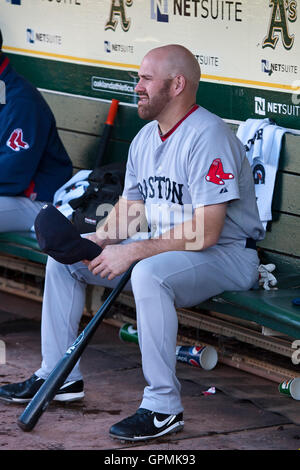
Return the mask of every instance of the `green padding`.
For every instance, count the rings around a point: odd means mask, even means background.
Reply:
[[[31,232],[8,232],[0,234],[0,252],[6,253],[22,258],[32,261],[40,263],[45,264],[47,260],[47,255],[41,252],[39,245],[36,239],[35,233]]]
[[[45,254],[26,247],[24,246],[7,243],[4,243],[0,241],[0,252],[9,254],[18,257],[39,263],[45,264],[47,261],[47,255],[45,255]]]
[[[300,288],[295,289],[281,289],[268,291],[262,290],[224,292],[221,296],[218,296],[211,300],[203,303],[199,307],[223,313],[248,320],[268,327],[286,334],[294,338],[300,339],[300,307],[292,305],[292,300],[300,297]]]
[[[40,251],[39,245],[36,239],[36,236],[34,232],[25,231],[23,232],[19,231],[21,232],[9,232],[1,233],[0,236],[0,241],[11,243],[14,243],[23,245],[34,249]]]

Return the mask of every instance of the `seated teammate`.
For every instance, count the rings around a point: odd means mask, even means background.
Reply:
[[[49,107],[38,90],[28,82],[13,69],[8,58],[2,51],[2,35],[0,29],[0,79],[4,85],[4,103],[0,103],[0,232],[30,230],[34,223],[35,218],[45,201],[51,202],[57,189],[65,183],[72,175],[72,163],[58,135],[54,117]]]

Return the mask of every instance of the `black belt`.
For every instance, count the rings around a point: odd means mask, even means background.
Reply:
[[[247,238],[246,240],[246,244],[245,246],[246,248],[250,248],[256,250],[256,242],[255,240],[251,238]]]

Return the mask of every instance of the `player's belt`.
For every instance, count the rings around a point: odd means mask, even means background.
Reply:
[[[246,248],[250,248],[256,250],[256,242],[255,240],[251,238],[247,238],[246,240],[246,244],[245,246]]]

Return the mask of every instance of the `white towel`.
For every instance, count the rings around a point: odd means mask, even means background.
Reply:
[[[82,170],[78,172],[69,180],[56,191],[53,198],[53,203],[62,214],[69,219],[72,217],[73,209],[69,204],[71,200],[81,196],[86,190],[89,185],[89,183],[87,179],[92,170]],[[35,232],[34,224],[31,228],[31,232]]]
[[[237,132],[237,136],[242,142],[245,146],[247,153],[247,157],[250,162],[255,158],[260,157],[262,150],[262,138],[259,137],[263,134],[263,130],[265,127],[270,125],[270,121],[267,117],[267,119],[249,119],[244,123],[240,125]]]
[[[88,177],[92,170],[82,170],[78,172],[67,182],[54,193],[53,203],[59,211],[63,213],[66,217],[70,219],[72,215],[73,211],[72,207],[68,204],[70,200],[80,197],[86,190],[89,185]]]
[[[255,189],[260,219],[265,229],[268,221],[272,220],[272,214],[271,209],[275,182],[281,149],[282,137],[288,130],[276,125],[269,118],[261,120],[257,119],[249,119],[244,123],[240,125],[237,132],[237,136],[245,146],[247,157],[252,169],[255,185]]]

